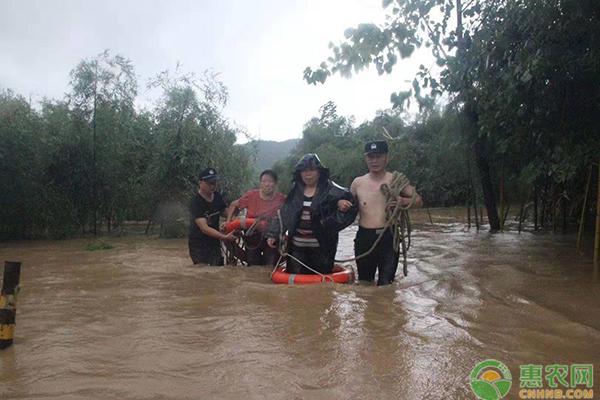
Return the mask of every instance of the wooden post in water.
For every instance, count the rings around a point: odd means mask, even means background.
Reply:
[[[0,349],[4,349],[8,347],[13,343],[15,327],[16,309],[16,299],[20,277],[21,263],[7,261],[5,264],[2,288],[0,294]]]
[[[600,204],[600,161],[598,167],[598,176],[597,201],[596,220],[594,252],[594,266],[593,281],[598,282],[600,266]]]

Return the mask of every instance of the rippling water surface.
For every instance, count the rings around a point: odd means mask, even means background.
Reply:
[[[596,363],[595,383],[600,381],[600,287],[589,282],[592,268],[589,258],[576,255],[573,237],[548,234],[508,233],[494,235],[465,230],[463,224],[416,225],[409,257],[409,275],[384,288],[359,285],[285,286],[270,284],[268,267],[197,267],[189,263],[186,240],[164,240],[143,236],[108,239],[114,249],[90,252],[85,250],[88,239],[0,244],[0,260],[23,261],[15,345],[0,353],[0,399],[472,399],[467,377],[476,362],[493,357],[508,365],[518,383],[519,364]],[[342,233],[339,257],[351,256],[355,226]],[[517,398],[514,383],[511,398]]]

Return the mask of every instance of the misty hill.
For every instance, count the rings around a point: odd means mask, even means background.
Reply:
[[[283,142],[258,140],[249,142],[245,144],[252,152],[256,151],[256,161],[254,167],[257,172],[259,172],[272,167],[275,162],[285,158],[299,141],[299,139],[290,139]]]

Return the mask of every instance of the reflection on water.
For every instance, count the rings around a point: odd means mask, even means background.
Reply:
[[[13,259],[23,261],[15,345],[0,354],[0,399],[44,398],[69,399],[93,398],[138,399],[451,399],[474,398],[468,386],[468,374],[475,363],[489,357],[504,361],[518,378],[518,364],[597,363],[595,381],[600,383],[600,288],[590,283],[592,264],[574,253],[572,236],[523,233],[491,234],[464,230],[464,224],[420,225],[414,232],[407,279],[401,276],[394,285],[380,288],[360,285],[284,286],[270,284],[268,267],[195,267],[188,261],[186,240],[162,240],[140,236],[110,239],[113,250],[85,252],[86,240],[1,244],[0,260]],[[342,234],[339,257],[351,256],[355,226]]]

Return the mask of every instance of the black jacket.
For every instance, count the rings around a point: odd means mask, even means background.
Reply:
[[[338,241],[338,232],[350,225],[355,220],[358,210],[356,204],[345,213],[339,212],[337,203],[341,199],[353,201],[353,197],[349,190],[340,186],[328,179],[329,175],[327,169],[322,169],[317,191],[312,201],[311,208],[312,219],[311,223],[313,232],[323,252],[332,259],[336,256]],[[266,236],[272,238],[279,239],[282,224],[283,233],[287,232],[290,237],[294,234],[298,225],[303,206],[304,192],[304,184],[297,173],[294,178],[294,184],[284,204],[280,210],[277,217],[273,218]]]

